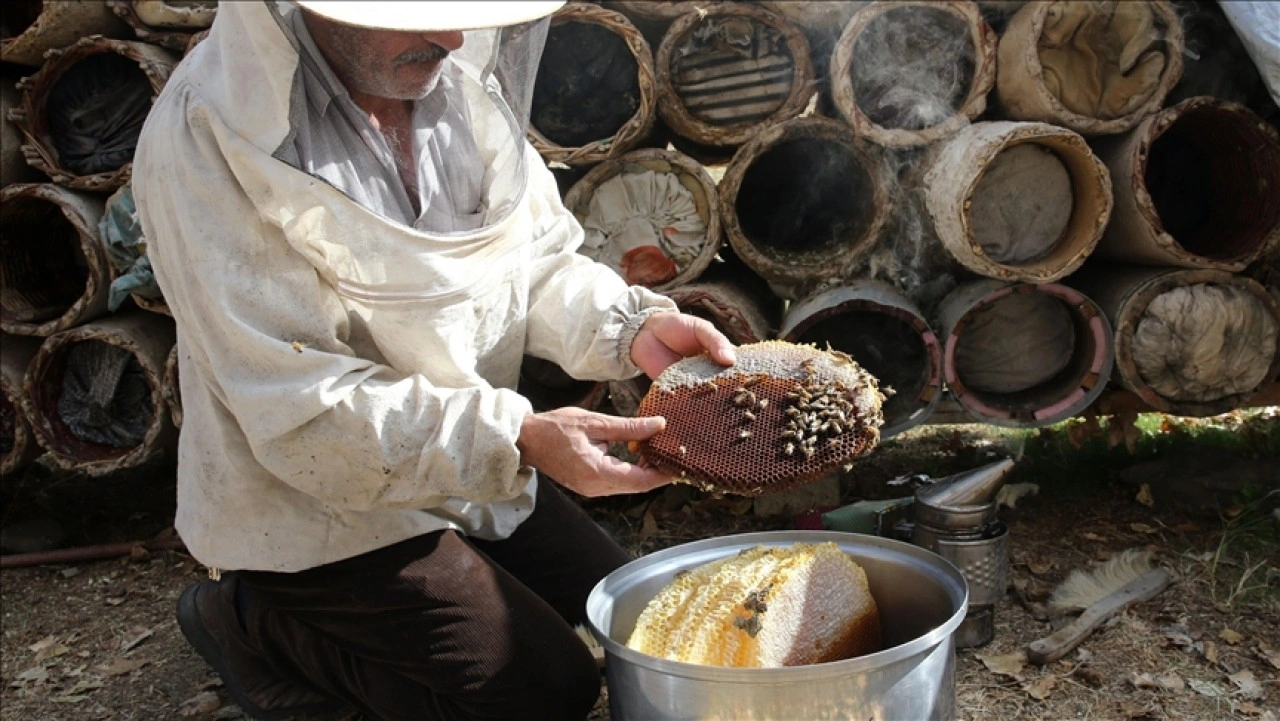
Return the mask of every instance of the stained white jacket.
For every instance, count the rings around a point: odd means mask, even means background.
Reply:
[[[447,526],[485,538],[507,537],[532,509],[535,473],[521,464],[514,440],[531,405],[514,390],[525,353],[551,360],[578,378],[602,380],[635,376],[629,342],[650,312],[675,306],[576,253],[583,231],[561,204],[553,178],[527,143],[485,149],[491,168],[512,167],[510,153],[524,153],[528,192],[496,227],[467,235],[431,236],[387,220],[357,205],[331,186],[271,157],[290,132],[289,111],[298,56],[263,3],[224,3],[211,34],[173,73],[148,118],[134,162],[134,191],[155,274],[177,322],[184,424],[179,447],[177,530],[198,561],[217,568],[297,571],[352,556]],[[467,95],[482,139],[488,123],[503,121],[478,83]],[[496,182],[524,182],[518,173]]]

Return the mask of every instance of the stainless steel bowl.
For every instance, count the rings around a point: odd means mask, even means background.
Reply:
[[[968,591],[964,577],[954,566],[936,554],[906,543],[874,536],[830,531],[778,531],[735,535],[683,544],[642,557],[611,573],[594,588],[586,605],[591,631],[604,647],[612,721],[687,719],[737,721],[816,721],[824,719],[894,721],[951,720],[955,715],[954,673],[955,631],[965,617]],[[757,545],[781,546],[834,541],[864,569],[880,612],[885,649],[873,654],[825,664],[767,669],[726,668],[667,661],[624,646],[646,604],[683,569],[690,569]]]

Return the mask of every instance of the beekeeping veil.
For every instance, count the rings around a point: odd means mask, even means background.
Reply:
[[[458,91],[466,98],[470,127],[486,165],[483,192],[488,210],[483,225],[488,227],[500,222],[520,200],[527,174],[524,148],[536,73],[549,25],[549,15],[565,3],[559,1],[473,2],[446,1],[296,0],[295,4],[312,13],[338,23],[370,29],[417,33],[462,31],[463,45],[449,54],[448,65]],[[420,228],[428,233],[436,229]]]

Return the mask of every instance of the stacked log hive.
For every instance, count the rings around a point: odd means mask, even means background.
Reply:
[[[147,112],[194,34],[210,27],[217,1],[112,0],[108,2],[45,2],[26,0],[7,7],[0,52],[3,69],[3,188],[0,192],[0,297],[0,328],[4,362],[3,477],[17,474],[41,452],[56,466],[93,475],[108,474],[173,452],[175,420],[181,416],[175,389],[167,387],[166,375],[176,379],[173,322],[159,302],[146,311],[132,301],[113,311],[108,306],[109,289],[117,274],[109,261],[101,226],[109,198],[128,185],[134,148]]]
[[[1142,373],[1162,293],[1186,287],[1195,298],[1222,297],[1255,318],[1258,343],[1272,342],[1280,248],[1280,117],[1215,6],[1177,11],[1165,0],[1126,2],[571,2],[553,18],[532,104],[530,140],[560,177],[567,207],[587,226],[593,203],[639,172],[655,174],[649,202],[632,213],[685,213],[654,218],[654,242],[643,242],[639,222],[592,225],[596,243],[631,243],[599,257],[711,321],[740,343],[779,337],[831,345],[896,378],[887,435],[927,420],[948,399],[979,422],[1037,426],[1081,413],[1105,387],[1130,391],[1155,410],[1200,416],[1240,407],[1276,383],[1279,353],[1236,374],[1250,385],[1209,382],[1185,399],[1154,393]],[[133,132],[180,57],[206,35],[217,4],[124,0],[92,4],[26,1],[7,15],[0,51],[3,63],[2,326],[6,346],[40,344],[45,363],[33,373],[37,352],[6,356],[47,389],[5,387],[25,434],[60,464],[108,473],[161,448],[181,419],[176,348],[162,301],[135,297],[113,313],[104,300],[114,272],[102,253],[99,224],[106,201],[130,181],[131,138],[112,137],[95,153],[80,153],[61,133],[66,109],[78,102],[115,102],[118,125]],[[24,407],[53,403],[71,380],[57,378],[75,346],[91,341],[127,350],[155,411],[139,453],[93,447],[82,459],[55,420],[26,418]],[[531,358],[523,376],[544,408],[570,404],[628,412],[637,386],[574,382]],[[991,333],[1014,306],[1034,307],[1045,325]],[[994,381],[1011,346],[1022,363],[1023,390]],[[981,337],[1005,337],[1001,349],[982,348]],[[625,242],[608,228],[630,227]],[[867,327],[884,331],[868,344]],[[106,78],[116,94],[97,92]]]

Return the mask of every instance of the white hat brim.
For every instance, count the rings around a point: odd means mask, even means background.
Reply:
[[[336,22],[359,27],[399,31],[416,32],[467,30],[509,26],[538,19],[551,14],[564,5],[565,1],[519,0],[413,0],[295,0],[298,5],[315,14]]]

